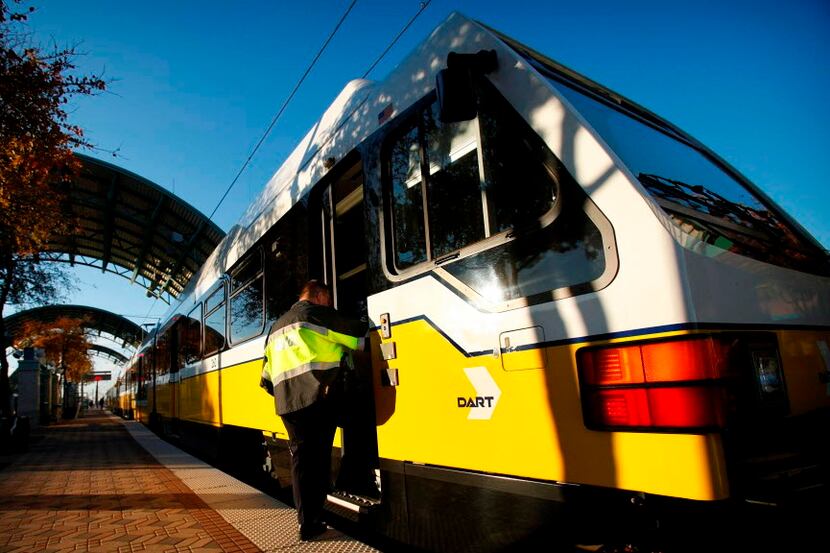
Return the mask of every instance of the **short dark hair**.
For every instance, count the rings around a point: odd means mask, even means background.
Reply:
[[[301,289],[299,297],[302,298],[318,298],[324,294],[330,297],[332,295],[329,287],[323,283],[315,279],[312,279],[305,283]]]

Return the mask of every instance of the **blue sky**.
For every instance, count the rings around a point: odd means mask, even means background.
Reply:
[[[590,2],[434,0],[368,78],[381,79],[453,9],[484,22],[665,117],[713,149],[766,192],[826,246],[830,246],[827,152],[830,145],[830,108],[824,97],[830,89],[830,3],[820,0],[764,1],[598,1]],[[40,0],[28,26],[42,44],[79,45],[79,69],[112,79],[107,93],[72,104],[72,117],[100,149],[91,154],[122,166],[169,189],[205,213],[210,213],[273,117],[351,0],[335,0],[219,2],[215,0],[129,3],[125,2]],[[419,1],[358,0],[343,26],[213,220],[227,231],[322,111],[350,79],[360,77],[419,7]],[[70,298],[72,302],[97,306],[128,315],[161,315],[165,306],[148,301],[142,289],[114,276],[79,269],[81,291]]]

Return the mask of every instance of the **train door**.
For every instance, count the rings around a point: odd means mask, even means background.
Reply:
[[[367,244],[364,227],[363,174],[360,159],[351,163],[322,194],[323,277],[333,292],[334,305],[341,314],[368,322],[367,303],[368,282],[367,275]],[[374,476],[377,465],[377,442],[369,356],[363,352],[355,352],[352,371],[345,371],[343,382],[344,407],[341,411],[341,458],[335,486],[338,494],[353,498],[379,498]]]

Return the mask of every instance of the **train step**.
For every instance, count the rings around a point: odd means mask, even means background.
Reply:
[[[327,500],[329,503],[359,514],[365,514],[380,504],[379,500],[342,491],[335,491],[327,495]]]

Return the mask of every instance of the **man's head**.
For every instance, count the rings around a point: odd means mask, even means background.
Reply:
[[[309,280],[303,287],[300,293],[299,299],[311,302],[312,303],[332,307],[332,300],[329,288],[324,284],[316,280]]]

